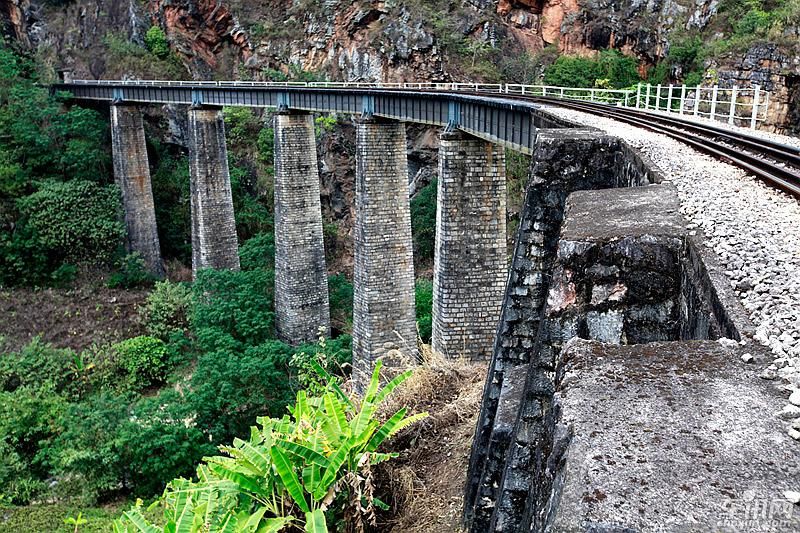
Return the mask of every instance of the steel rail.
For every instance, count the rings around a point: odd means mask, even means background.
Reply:
[[[731,143],[756,152],[769,155],[773,158],[800,167],[800,148],[771,140],[731,130],[680,118],[637,109],[620,107],[594,102],[579,102],[594,109],[619,111],[629,115],[640,117],[647,120],[654,119],[662,123],[674,125],[683,129],[706,136],[714,136]],[[547,100],[556,104],[562,99],[547,98]],[[547,97],[533,97],[541,100]]]
[[[693,147],[702,152],[716,157],[748,171],[770,184],[800,199],[800,172],[779,165],[759,157],[773,152],[771,140],[764,143],[757,142],[763,140],[752,136],[747,136],[746,143],[735,135],[728,136],[726,132],[713,128],[712,135],[704,135],[700,132],[708,130],[702,126],[697,126],[690,131],[682,121],[678,126],[670,118],[648,113],[645,118],[632,110],[602,104],[568,101],[554,98],[536,97],[525,97],[525,99],[581,111],[610,118],[668,136]],[[786,152],[781,153],[794,164],[800,164],[800,157]],[[756,154],[740,151],[745,144],[750,149],[757,150]],[[723,137],[726,142],[718,142],[717,137]]]

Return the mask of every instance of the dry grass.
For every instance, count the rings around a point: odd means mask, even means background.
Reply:
[[[380,524],[379,530],[409,533],[440,533],[461,531],[461,518],[466,470],[486,373],[486,364],[444,359],[423,345],[423,363],[405,384],[391,396],[384,408],[387,414],[404,406],[408,407],[410,412],[428,411],[429,417],[395,437],[386,449],[401,451],[400,459],[383,464],[378,474],[378,493],[388,494],[393,513]]]

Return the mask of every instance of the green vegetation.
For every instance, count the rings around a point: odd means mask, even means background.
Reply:
[[[415,262],[432,262],[434,258],[437,191],[437,181],[434,179],[414,196],[411,203],[412,237],[413,237]]]
[[[615,50],[602,50],[598,58],[589,58],[573,56],[560,56],[544,70],[544,84],[568,87],[595,87],[620,89],[629,87],[638,83],[640,79],[637,69],[637,63],[634,58],[626,56]]]
[[[383,423],[377,416],[378,409],[388,396],[411,375],[410,370],[394,378],[383,389],[379,388],[380,360],[363,399],[351,399],[343,393],[336,378],[316,364],[320,388],[319,393],[310,395],[304,390],[298,391],[294,407],[281,418],[260,417],[256,420],[260,427],[251,427],[249,440],[234,439],[233,445],[219,447],[224,455],[205,458],[197,469],[196,480],[175,479],[168,485],[160,502],[164,509],[164,519],[154,523],[148,522],[139,504],[127,512],[113,525],[116,532],[161,531],[279,531],[291,526],[310,532],[328,532],[328,526],[347,515],[358,521],[374,521],[375,508],[386,508],[385,504],[373,496],[372,466],[398,455],[377,451],[384,441],[402,429],[425,417],[425,413],[407,416],[407,408],[401,408]]]
[[[415,287],[415,294],[416,316],[419,338],[425,343],[430,343],[432,332],[432,317],[433,287],[432,282],[424,279],[417,279]]]
[[[63,109],[60,97],[50,95],[45,88],[38,86],[33,63],[15,54],[0,42],[0,169],[0,286],[64,284],[75,272],[73,262],[109,263],[122,242],[122,227],[118,221],[119,195],[109,176],[110,159],[107,147],[107,124],[96,111],[79,108]]]
[[[146,33],[144,40],[146,48],[155,56],[160,59],[164,59],[168,57],[170,51],[166,36],[163,30],[157,26],[152,26]]]

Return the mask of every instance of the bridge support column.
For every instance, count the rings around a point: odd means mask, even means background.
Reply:
[[[275,301],[276,329],[279,337],[293,345],[315,340],[321,334],[330,336],[329,297],[320,198],[320,187],[313,117],[309,114],[278,113],[274,120],[275,142],[275,186],[274,190],[275,236]]]
[[[384,356],[386,366],[399,366],[415,363],[417,358],[414,275],[406,149],[405,124],[398,122],[382,122],[369,117],[356,122],[356,206],[354,280],[353,349],[353,371],[357,386],[365,383],[376,359]]]
[[[449,132],[441,134],[439,154],[438,200],[436,224],[436,244],[434,264],[432,349],[448,357],[463,357],[474,360],[490,358],[494,347],[494,339],[500,315],[508,269],[508,258],[506,240],[506,181],[504,148],[460,132]]]
[[[191,107],[189,111],[188,130],[190,169],[191,208],[192,224],[192,269],[195,276],[199,269],[208,268],[239,270],[238,244],[235,223],[229,170],[222,113],[220,107]]]
[[[165,273],[161,255],[154,206],[142,113],[140,107],[129,105],[111,105],[111,125],[114,175],[122,196],[126,229],[126,247],[129,252],[139,253],[144,261],[147,271],[158,277],[163,277]]]

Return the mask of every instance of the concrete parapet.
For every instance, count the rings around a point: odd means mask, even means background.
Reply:
[[[192,224],[192,269],[194,275],[199,269],[207,268],[239,270],[238,246],[226,146],[224,123],[220,107],[192,107],[189,111],[188,129]]]
[[[354,232],[354,248],[353,372],[356,383],[363,383],[377,358],[385,356],[391,360],[386,362],[389,366],[405,364],[394,357],[415,362],[417,357],[414,281],[414,273],[406,151],[405,124],[398,122],[385,122],[370,118],[356,120],[356,220]]]
[[[505,376],[511,375],[519,365],[548,372],[553,370],[552,354],[539,348],[540,329],[549,286],[551,268],[556,255],[560,228],[568,195],[574,191],[641,185],[649,182],[651,175],[646,166],[623,155],[632,154],[618,139],[593,129],[567,129],[538,130],[531,163],[530,175],[522,211],[491,362],[487,378],[471,455],[465,498],[465,521],[472,531],[489,531],[508,450],[510,433],[501,431],[494,434],[495,420],[501,401]]]
[[[113,164],[115,180],[121,190],[126,228],[126,247],[128,251],[140,254],[148,271],[159,278],[165,274],[157,229],[142,113],[140,107],[129,105],[111,105],[111,126],[113,157]]]
[[[320,187],[313,116],[309,114],[278,113],[274,120],[275,142],[275,187],[274,191],[275,235],[275,302],[276,330],[280,338],[294,345],[314,340],[320,335],[330,336],[329,296],[320,199]]]
[[[439,153],[439,171],[436,228],[436,244],[433,283],[433,318],[432,349],[448,357],[464,357],[468,359],[488,359],[492,352],[508,269],[506,245],[506,181],[504,148],[460,132],[441,134]]]

